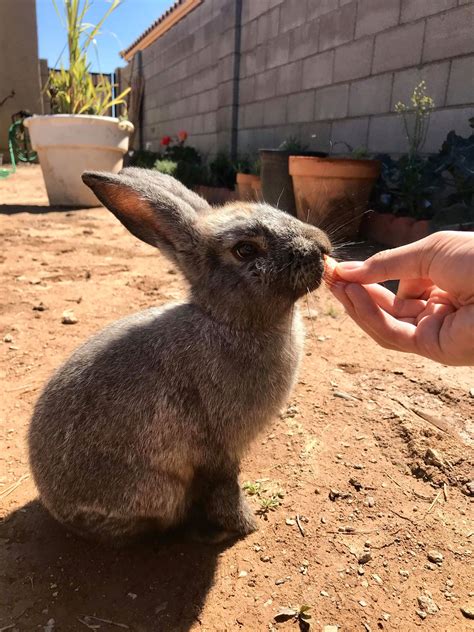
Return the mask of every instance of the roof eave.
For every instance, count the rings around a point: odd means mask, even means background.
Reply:
[[[145,31],[126,49],[120,52],[120,56],[128,62],[132,59],[136,52],[141,51],[145,49],[187,15],[191,11],[201,4],[205,0],[178,0],[174,6],[166,12],[159,18],[155,22],[150,28]]]

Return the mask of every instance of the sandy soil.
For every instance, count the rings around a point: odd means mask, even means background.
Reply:
[[[259,515],[259,531],[228,547],[197,545],[175,534],[121,552],[89,544],[63,531],[40,506],[28,468],[25,438],[32,406],[49,374],[87,336],[127,313],[184,296],[183,279],[160,254],[135,239],[104,209],[50,212],[38,167],[29,167],[0,183],[1,287],[0,324],[0,630],[87,631],[131,630],[137,632],[258,631],[308,629],[294,617],[279,623],[274,618],[282,608],[309,606],[311,631],[468,631],[474,626],[461,610],[474,609],[472,570],[473,535],[472,502],[466,483],[473,478],[473,370],[436,365],[424,359],[381,350],[353,325],[325,289],[318,291],[304,308],[308,332],[305,359],[296,388],[286,410],[257,441],[242,465],[242,482],[251,480],[249,502]],[[72,310],[79,321],[73,325],[61,324],[63,310]],[[266,500],[280,490],[273,503]]]

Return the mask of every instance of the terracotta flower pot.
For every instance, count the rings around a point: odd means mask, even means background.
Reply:
[[[417,241],[429,235],[431,231],[431,224],[429,220],[419,220],[415,221],[411,228],[409,237],[411,242]]]
[[[389,233],[391,246],[396,247],[404,245],[410,242],[411,233],[412,227],[415,223],[415,219],[411,217],[395,217],[391,225]]]
[[[323,158],[304,156],[290,156],[289,168],[293,181],[298,218],[326,229],[334,236],[340,239],[355,237],[358,232],[362,216],[367,207],[369,197],[376,179],[380,172],[380,162],[373,160],[361,160],[337,158]]]
[[[278,150],[260,150],[261,171],[262,185],[262,193],[266,203],[282,210],[292,215],[296,215],[296,207],[295,203],[292,178],[289,173],[289,153]]]
[[[228,189],[224,187],[212,187],[203,185],[199,185],[194,188],[195,192],[202,196],[209,204],[214,205],[222,205],[228,202],[238,199],[235,191]]]
[[[262,182],[260,176],[252,175],[252,180],[251,185],[253,192],[253,198],[254,200],[259,202],[263,201],[262,188]]]
[[[256,176],[250,174],[240,173],[236,173],[236,189],[239,200],[248,201],[254,200],[255,193],[252,185],[253,181]]]
[[[384,213],[374,212],[369,217],[367,221],[367,229],[365,233],[365,236],[383,245],[390,245],[390,227],[395,217],[395,216],[389,213]]]

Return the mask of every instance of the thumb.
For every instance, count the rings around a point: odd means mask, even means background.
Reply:
[[[343,280],[362,284],[377,283],[389,280],[426,278],[428,274],[429,266],[432,256],[431,250],[425,239],[394,249],[382,251],[363,262],[346,262],[338,263],[335,273]]]

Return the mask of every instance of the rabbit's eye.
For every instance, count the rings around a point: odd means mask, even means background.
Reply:
[[[260,251],[256,245],[250,242],[240,242],[233,247],[232,252],[236,259],[243,261],[252,259],[257,257]]]

